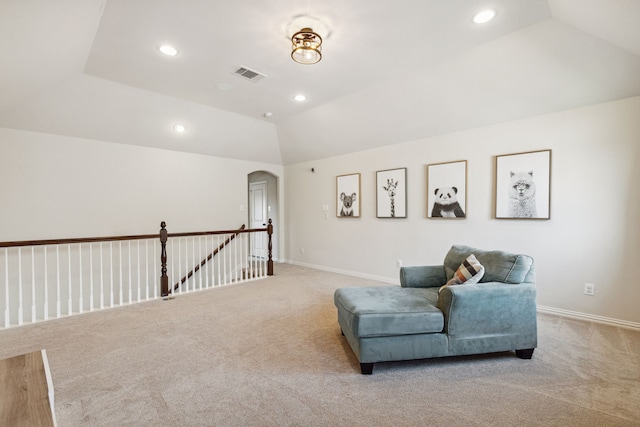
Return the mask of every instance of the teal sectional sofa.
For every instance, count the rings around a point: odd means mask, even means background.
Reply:
[[[360,363],[362,374],[372,374],[374,363],[450,356],[512,351],[520,358],[530,359],[537,344],[537,323],[534,261],[530,256],[499,251],[492,251],[462,246],[452,246],[441,265],[404,267],[400,269],[400,286],[350,287],[336,290],[334,296],[341,330]],[[447,286],[439,290],[443,285],[459,274],[463,264],[473,254],[485,272],[474,276],[478,283]]]

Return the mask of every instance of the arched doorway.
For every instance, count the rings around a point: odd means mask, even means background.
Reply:
[[[279,260],[279,239],[280,221],[278,195],[278,178],[269,172],[263,171],[256,171],[248,174],[248,193],[249,197],[248,204],[248,220],[249,228],[263,228],[267,223],[270,218],[274,227],[274,233],[272,237],[272,254],[274,261]]]

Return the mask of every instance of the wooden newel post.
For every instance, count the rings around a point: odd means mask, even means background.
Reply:
[[[169,295],[169,288],[167,272],[167,260],[166,243],[168,239],[168,233],[166,229],[166,224],[163,220],[161,223],[160,235],[161,247],[161,296],[165,297]]]
[[[267,230],[268,238],[268,252],[267,271],[267,275],[269,276],[273,276],[273,270],[272,247],[272,240],[273,228],[272,219],[269,219],[268,222]]]

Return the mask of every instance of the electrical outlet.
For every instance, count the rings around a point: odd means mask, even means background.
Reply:
[[[585,295],[594,296],[595,294],[595,284],[591,283],[585,283],[584,286],[584,293]]]
[[[397,268],[401,268],[403,265],[403,263],[401,259],[398,259],[396,262],[396,264]]]

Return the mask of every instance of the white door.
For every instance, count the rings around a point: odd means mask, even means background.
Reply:
[[[250,183],[250,229],[266,228],[268,219],[267,214],[268,209],[267,204],[267,182],[263,181]],[[267,238],[266,233],[250,233],[252,237],[251,242],[251,255],[262,258],[266,257],[267,247]]]

